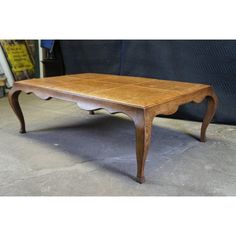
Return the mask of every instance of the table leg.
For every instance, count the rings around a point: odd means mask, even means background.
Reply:
[[[153,117],[151,120],[147,115],[145,112],[140,112],[134,121],[135,125],[136,133],[136,149],[137,169],[137,176],[136,180],[140,183],[144,183],[145,182],[144,169],[145,163],[147,156],[150,143],[151,135],[152,123]]]
[[[19,104],[18,98],[20,93],[21,93],[21,91],[17,91],[11,90],[10,91],[8,95],[9,102],[12,108],[20,122],[21,126],[20,131],[20,133],[26,133],[25,127],[25,123],[23,114]]]
[[[201,142],[205,142],[206,140],[206,130],[209,124],[213,118],[216,111],[218,100],[215,94],[211,95],[213,96],[208,96],[208,107],[205,115],[204,118],[201,129],[201,135],[200,140]]]
[[[90,116],[91,115],[94,115],[95,114],[94,110],[93,110],[89,111]]]

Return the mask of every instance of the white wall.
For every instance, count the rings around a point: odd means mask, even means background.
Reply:
[[[7,61],[3,52],[2,47],[0,47],[0,63],[5,75],[7,79],[7,85],[8,87],[12,87],[14,82],[14,78],[10,69]]]
[[[0,63],[0,74],[3,74],[4,72]]]

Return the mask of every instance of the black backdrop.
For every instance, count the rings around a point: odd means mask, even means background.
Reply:
[[[64,63],[66,74],[90,72],[129,75],[156,78],[167,80],[185,81],[209,84],[213,86],[219,98],[219,106],[214,121],[217,123],[236,124],[236,40],[60,40],[60,45]],[[176,114],[171,117],[193,120],[202,120],[206,103],[201,104],[189,104],[182,106]]]

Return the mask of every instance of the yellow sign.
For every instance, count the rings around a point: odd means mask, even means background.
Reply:
[[[12,67],[12,71],[16,73],[18,73],[27,70],[34,70],[34,66],[30,58],[26,47],[25,44],[5,44],[4,47],[8,57],[8,59]]]

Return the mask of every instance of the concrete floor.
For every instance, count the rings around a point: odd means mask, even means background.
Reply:
[[[124,115],[110,115],[102,111],[97,112],[93,117],[88,112],[80,110],[75,104],[57,100],[43,101],[32,95],[21,94],[20,99],[26,122],[27,134],[18,134],[19,123],[8,104],[7,98],[0,98],[0,195],[25,195],[29,196],[36,195],[57,195],[69,196],[94,195],[98,196],[105,195],[125,196],[150,195],[158,196],[163,195],[171,196],[196,195],[236,195],[236,127],[224,125],[210,125],[207,132],[208,142],[201,143],[193,137],[198,137],[201,123],[161,118],[155,118],[151,144],[145,170],[146,182],[141,185],[132,180],[136,172],[135,147],[135,136],[133,123]]]

